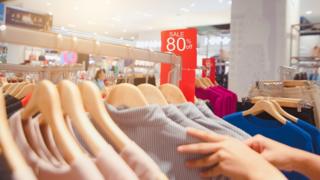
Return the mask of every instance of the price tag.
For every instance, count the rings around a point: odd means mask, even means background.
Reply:
[[[162,52],[170,52],[182,57],[182,75],[181,80],[179,84],[180,88],[183,92],[187,99],[187,100],[192,102],[194,101],[195,79],[195,70],[197,63],[197,30],[193,28],[185,29],[165,31],[161,32],[161,48]],[[171,64],[161,64],[161,84],[169,83],[168,74],[171,69]]]
[[[183,29],[179,30],[163,31],[161,34],[162,45],[161,48],[162,52],[171,52],[182,57],[182,68],[191,69],[195,69],[196,67],[197,49],[196,51],[197,45],[197,30],[192,28],[190,29]]]

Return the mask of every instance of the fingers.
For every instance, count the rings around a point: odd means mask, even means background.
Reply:
[[[219,154],[215,153],[217,154],[214,154],[210,156],[200,159],[187,161],[186,166],[190,168],[202,168],[212,166],[217,164],[218,162],[219,164],[220,159]]]
[[[218,143],[198,143],[196,144],[192,144],[179,146],[177,150],[181,153],[194,154],[208,154],[217,152],[220,148],[220,144]]]
[[[221,175],[223,171],[222,170],[220,166],[217,166],[207,171],[201,173],[200,176],[204,178],[216,177],[217,176]]]
[[[188,127],[187,132],[188,135],[200,140],[200,141],[211,142],[219,142],[225,140],[225,136],[220,135],[212,133],[208,133],[203,131],[191,128],[189,128]]]

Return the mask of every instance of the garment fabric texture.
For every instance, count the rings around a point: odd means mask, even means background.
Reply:
[[[195,105],[200,112],[208,119],[208,123],[214,122],[224,127],[230,131],[234,132],[236,134],[240,137],[242,138],[239,138],[245,140],[251,137],[251,135],[250,135],[241,129],[233,125],[221,118],[215,115],[206,105],[203,101],[199,101],[195,103]]]
[[[304,130],[308,133],[309,133],[312,139],[313,146],[314,148],[314,152],[319,155],[320,155],[320,130],[317,128],[304,121],[300,119],[299,118],[296,124],[298,126],[302,129]]]
[[[187,136],[186,132],[186,128],[178,124],[167,117],[159,105],[151,105],[144,107],[126,109],[128,108],[116,108],[110,105],[105,105],[111,117],[126,134],[146,152],[148,153],[151,158],[155,161],[170,180],[191,180],[204,179],[199,176],[199,170],[192,170],[185,167],[185,161],[188,160],[202,157],[204,156],[180,154],[177,151],[177,147],[180,145],[200,142],[192,137]],[[223,179],[223,177],[218,178],[210,178],[213,179]]]
[[[90,179],[102,180],[104,179],[102,175],[98,170],[91,160],[87,156],[83,156],[76,159],[69,165],[63,165],[56,167],[50,163],[40,158],[33,150],[30,146],[24,134],[23,129],[21,115],[21,111],[19,111],[11,117],[9,121],[11,130],[13,133],[14,138],[18,146],[30,167],[34,170],[35,174],[39,180],[54,180],[58,179],[63,180],[75,179],[82,180],[92,180]]]
[[[273,119],[271,120],[267,120],[261,119],[251,115],[244,117],[241,112],[239,112],[225,117],[224,119],[236,126],[240,128],[248,133],[253,136],[259,134],[277,141],[290,146],[296,148],[310,152],[314,152],[312,142],[311,136],[306,132],[294,124],[289,121],[288,120],[284,126],[278,121]],[[296,172],[286,172],[285,175],[291,180],[303,180],[308,178]]]
[[[85,152],[94,159],[94,161],[100,171],[106,180],[139,180],[138,175],[140,175],[139,171],[136,175],[134,172],[126,163],[124,159],[114,150],[112,146],[106,143],[103,147],[103,149],[102,149],[97,157],[93,157],[93,153],[90,152],[89,148],[81,135],[74,126],[73,126],[70,118],[66,118],[67,125],[70,131],[75,139],[83,150]],[[140,176],[143,177],[144,174]]]
[[[199,98],[203,100],[209,100],[211,105],[213,108],[215,114],[220,117],[236,112],[237,99],[237,95],[234,93],[220,86],[213,86],[215,87],[210,87],[205,89],[201,88],[196,88],[195,93],[197,98]]]
[[[241,140],[245,140],[251,137],[251,136],[241,130],[230,125],[219,118],[220,119],[210,119],[205,116],[194,104],[190,103],[183,103],[185,104],[181,104],[177,105],[177,108],[187,117],[193,121],[205,127],[218,134],[225,135],[236,138],[236,139]]]

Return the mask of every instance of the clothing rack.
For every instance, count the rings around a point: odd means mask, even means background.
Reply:
[[[67,73],[75,73],[80,71],[84,71],[85,69],[84,65],[80,64],[71,65],[57,66],[39,66],[25,65],[5,64],[0,64],[0,71],[2,71],[14,73],[35,73],[39,75],[40,80],[44,79],[53,80],[62,75],[62,76],[66,74]]]

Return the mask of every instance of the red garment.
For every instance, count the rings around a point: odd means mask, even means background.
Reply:
[[[21,102],[24,108],[26,106],[30,99],[31,99],[32,93],[29,94],[22,99]]]

